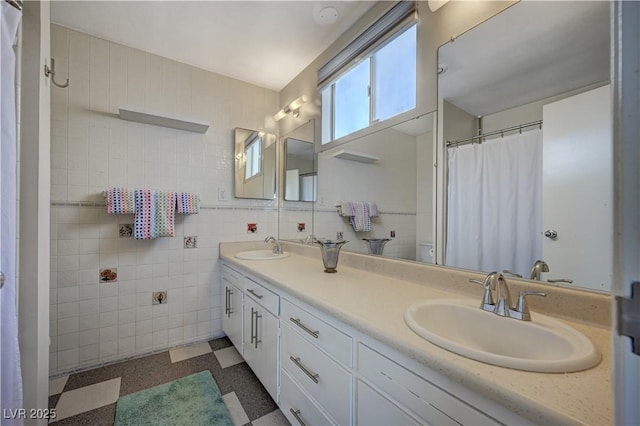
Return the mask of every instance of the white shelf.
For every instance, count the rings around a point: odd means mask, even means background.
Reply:
[[[120,119],[171,128],[189,131],[202,134],[206,133],[211,123],[209,123],[163,113],[160,113],[131,108],[119,108],[119,115]]]
[[[348,160],[361,162],[366,163],[372,163],[376,162],[380,160],[380,158],[372,155],[354,151],[342,149],[332,154],[333,157]]]

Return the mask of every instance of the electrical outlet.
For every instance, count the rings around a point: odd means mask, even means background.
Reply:
[[[395,238],[396,236],[396,232],[395,230],[391,230],[390,232],[390,236],[391,238]]]
[[[167,291],[160,291],[158,292],[153,292],[152,299],[152,304],[155,305],[162,304],[166,304],[167,302]]]
[[[339,241],[343,241],[344,237],[344,235],[342,231],[338,231],[337,233],[336,231],[336,239]]]
[[[219,187],[218,190],[218,201],[220,201],[224,202],[228,201],[228,197],[227,190],[223,188]]]

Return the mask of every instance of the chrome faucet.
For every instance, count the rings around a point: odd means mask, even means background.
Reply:
[[[511,304],[510,292],[506,280],[502,274],[497,272],[491,272],[483,281],[472,279],[468,281],[481,284],[486,288],[483,297],[480,307],[481,309],[495,314],[501,316],[526,321],[531,321],[531,316],[526,301],[526,297],[530,295],[536,295],[546,297],[546,293],[539,291],[534,291],[526,290],[520,291],[518,300],[514,309]],[[494,303],[493,292],[496,295]]]
[[[531,270],[530,277],[531,278],[529,279],[541,281],[541,272],[549,272],[549,267],[547,263],[541,260],[537,260],[534,264]]]
[[[307,244],[314,244],[314,242],[318,239],[312,235],[309,235],[303,239],[302,242],[302,243]]]
[[[274,243],[273,253],[276,254],[282,254],[283,252],[280,242],[276,238],[272,236],[269,236],[264,240],[266,244],[267,243],[271,241],[275,242]]]

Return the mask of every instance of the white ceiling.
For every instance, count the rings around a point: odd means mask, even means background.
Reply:
[[[609,80],[609,2],[589,1],[522,1],[440,48],[439,53],[439,63],[447,66],[447,71],[440,75],[438,89],[441,97],[473,115],[486,115],[546,98],[575,89]]]
[[[53,0],[51,7],[51,19],[54,23],[102,38],[274,90],[280,90],[305,68],[359,18],[376,3],[371,1],[135,1],[99,1],[87,0],[77,1]],[[322,24],[318,16],[324,7],[334,7],[340,15],[334,24]]]

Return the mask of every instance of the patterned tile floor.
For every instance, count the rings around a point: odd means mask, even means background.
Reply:
[[[57,416],[53,423],[60,426],[68,425],[81,426],[114,425],[116,404],[119,397],[206,370],[211,372],[218,385],[236,426],[246,425],[259,426],[271,425],[276,426],[289,424],[267,392],[228,339],[225,337],[207,342],[188,346],[71,375],[52,379],[50,385],[49,408],[56,408]]]

